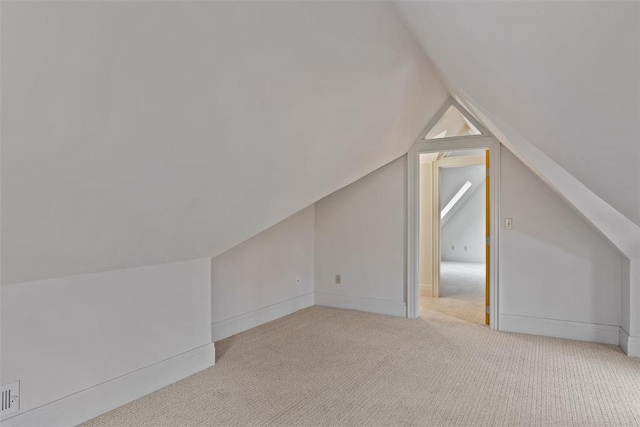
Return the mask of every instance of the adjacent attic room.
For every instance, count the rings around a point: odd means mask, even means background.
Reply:
[[[0,2],[0,426],[487,425],[640,425],[640,2],[341,2],[64,1]]]

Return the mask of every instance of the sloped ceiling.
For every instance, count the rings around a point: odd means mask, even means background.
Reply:
[[[636,224],[640,226],[640,2],[414,2],[396,1],[397,6],[429,56],[448,82],[450,91],[460,95],[523,136],[602,199]]]
[[[449,95],[391,3],[270,2],[2,2],[2,283],[12,283],[217,255],[406,152],[429,119],[435,114]]]

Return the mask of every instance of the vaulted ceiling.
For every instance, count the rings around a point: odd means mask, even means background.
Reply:
[[[415,42],[392,3],[274,2],[2,2],[2,92],[2,283],[12,283],[217,255],[406,152],[424,126],[449,96],[419,45]]]
[[[492,131],[496,136],[514,130],[630,221],[640,225],[640,2],[408,2],[2,2],[1,24],[1,191],[2,283],[12,283],[217,255],[406,152],[418,134],[446,100],[449,91],[494,121]]]

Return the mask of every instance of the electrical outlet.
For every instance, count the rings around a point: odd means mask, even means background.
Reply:
[[[20,389],[19,381],[15,381],[15,382],[0,386],[0,415],[4,416],[8,414],[14,413],[19,411],[19,407]]]
[[[300,285],[301,283],[301,279],[298,277],[296,277],[296,285]]]
[[[336,274],[335,277],[335,284],[341,284],[341,276],[340,274]]]
[[[505,230],[512,230],[513,228],[513,219],[511,218],[505,218],[505,224],[504,226]]]

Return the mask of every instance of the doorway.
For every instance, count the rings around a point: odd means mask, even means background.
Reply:
[[[498,225],[500,149],[500,144],[472,115],[453,99],[449,99],[429,124],[408,153],[407,208],[407,317],[416,318],[420,316],[421,295],[430,292],[429,298],[440,297],[440,291],[438,287],[442,282],[440,258],[434,258],[441,256],[440,235],[440,226],[431,228],[434,238],[430,256],[432,260],[439,260],[427,268],[434,279],[431,283],[421,280],[420,269],[421,254],[429,251],[420,245],[420,236],[425,233],[425,227],[429,228],[420,217],[421,189],[426,185],[421,178],[421,156],[426,154],[431,158],[431,162],[442,162],[431,169],[440,171],[455,162],[467,162],[485,168],[484,192],[485,196],[485,208],[484,275],[485,279],[484,296],[484,312],[475,311],[475,320],[484,315],[484,323],[495,329],[499,329],[498,308],[498,255],[499,233]],[[448,244],[449,251],[464,253],[464,246],[467,246],[467,253],[473,251],[477,254],[477,249],[463,243]],[[454,191],[461,192],[460,199],[471,195],[464,196],[474,186],[472,181],[468,189],[462,189],[466,181]],[[467,277],[482,274],[472,270],[458,269],[458,273]],[[431,208],[433,217],[443,215],[443,220],[448,212],[443,213],[441,207],[436,213],[435,202]],[[446,222],[452,221],[456,211],[452,211]],[[456,276],[456,272],[447,270],[449,277]],[[448,204],[450,200],[442,202],[438,199],[438,204]],[[445,260],[452,259],[451,254],[446,254]],[[435,180],[439,179],[441,174],[435,174]],[[451,263],[444,268],[454,267]],[[479,159],[484,152],[484,160]],[[482,190],[476,189],[474,194]],[[459,200],[451,206],[459,204]],[[451,291],[445,289],[445,294]]]
[[[488,288],[486,238],[488,234],[486,216],[488,210],[487,173],[486,164],[488,157],[485,149],[420,154],[419,179],[420,183],[419,206],[420,230],[419,244],[420,316],[444,315],[475,324],[490,324],[486,310]]]

